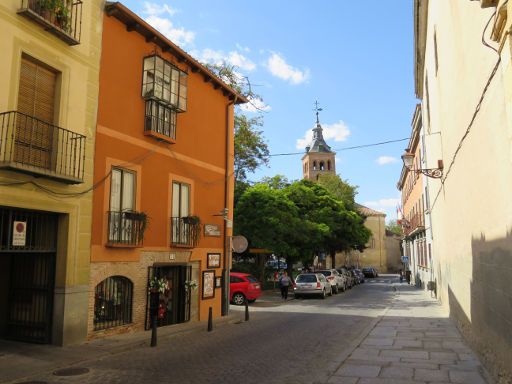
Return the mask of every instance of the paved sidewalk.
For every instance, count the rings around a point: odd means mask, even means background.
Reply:
[[[0,383],[18,382],[40,374],[74,366],[92,360],[97,360],[104,356],[112,356],[142,346],[150,346],[151,331],[140,331],[132,333],[117,335],[101,339],[94,340],[71,346],[63,347],[15,342],[0,339]],[[159,328],[157,332],[159,345],[164,343],[170,338],[180,334],[192,332],[201,333],[207,333],[207,321],[200,322],[190,322]],[[240,313],[231,312],[229,316],[213,320],[213,333],[216,327],[231,323],[239,322],[242,318]]]
[[[340,364],[326,383],[341,384],[439,384],[446,383],[481,384],[492,383],[490,377],[474,354],[464,342],[458,330],[440,305],[425,292],[409,285],[396,283],[397,294],[391,306],[347,358],[341,357]]]

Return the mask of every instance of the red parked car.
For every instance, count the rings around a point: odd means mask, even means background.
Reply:
[[[247,273],[231,272],[230,275],[230,300],[233,304],[238,305],[243,305],[246,299],[250,302],[254,302],[261,294],[261,285],[259,281],[253,276]]]

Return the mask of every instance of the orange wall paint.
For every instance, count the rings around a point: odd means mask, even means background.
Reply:
[[[222,233],[222,237],[205,237],[202,233],[198,247],[193,252],[195,260],[200,254],[201,270],[206,267],[206,253],[200,249],[224,250],[224,220],[218,214],[226,205],[225,201],[226,173],[228,177],[228,194],[230,217],[232,213],[233,189],[232,171],[233,152],[233,106],[220,90],[205,82],[201,73],[193,73],[183,64],[179,64],[170,53],[162,53],[155,45],[146,42],[144,38],[136,32],[128,32],[125,25],[116,19],[105,15],[104,21],[99,100],[94,168],[94,180],[99,183],[114,165],[126,164],[126,168],[137,170],[137,210],[146,212],[150,218],[149,225],[144,237],[144,250],[170,250],[170,223],[172,179],[189,183],[192,187],[191,213],[200,216],[202,223],[219,224]],[[144,135],[144,102],[141,92],[143,57],[156,53],[188,73],[187,111],[177,115],[176,144],[161,142]],[[93,190],[93,225],[91,262],[112,261],[123,261],[138,262],[141,249],[123,249],[106,247],[107,231],[107,213],[109,209],[110,177]],[[220,314],[220,290],[216,290],[216,299],[200,302],[200,319],[207,315],[207,308],[213,305],[215,314]],[[229,165],[226,172],[226,131],[228,124],[230,137],[228,161]],[[220,275],[220,268],[215,274]]]

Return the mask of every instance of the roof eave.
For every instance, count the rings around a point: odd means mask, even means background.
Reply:
[[[126,25],[128,31],[136,31],[140,34],[145,37],[146,41],[159,45],[163,52],[170,52],[177,57],[178,62],[183,62],[189,64],[192,72],[201,72],[204,78],[205,82],[212,82],[214,88],[221,88],[224,96],[236,104],[243,104],[249,101],[246,97],[238,92],[223,81],[202,64],[175,44],[120,2],[111,2],[107,1],[105,5],[105,11],[108,16],[113,16]]]

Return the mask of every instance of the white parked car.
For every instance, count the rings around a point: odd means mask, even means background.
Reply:
[[[324,275],[320,273],[304,273],[297,276],[295,280],[295,284],[294,289],[295,298],[299,298],[305,296],[312,295],[316,295],[323,299],[328,295],[332,295],[331,285]]]
[[[334,269],[330,269],[326,270],[320,270],[316,272],[321,273],[322,273],[330,283],[331,287],[332,293],[336,294],[340,292],[341,291],[345,291],[346,282],[345,277],[339,273]]]

